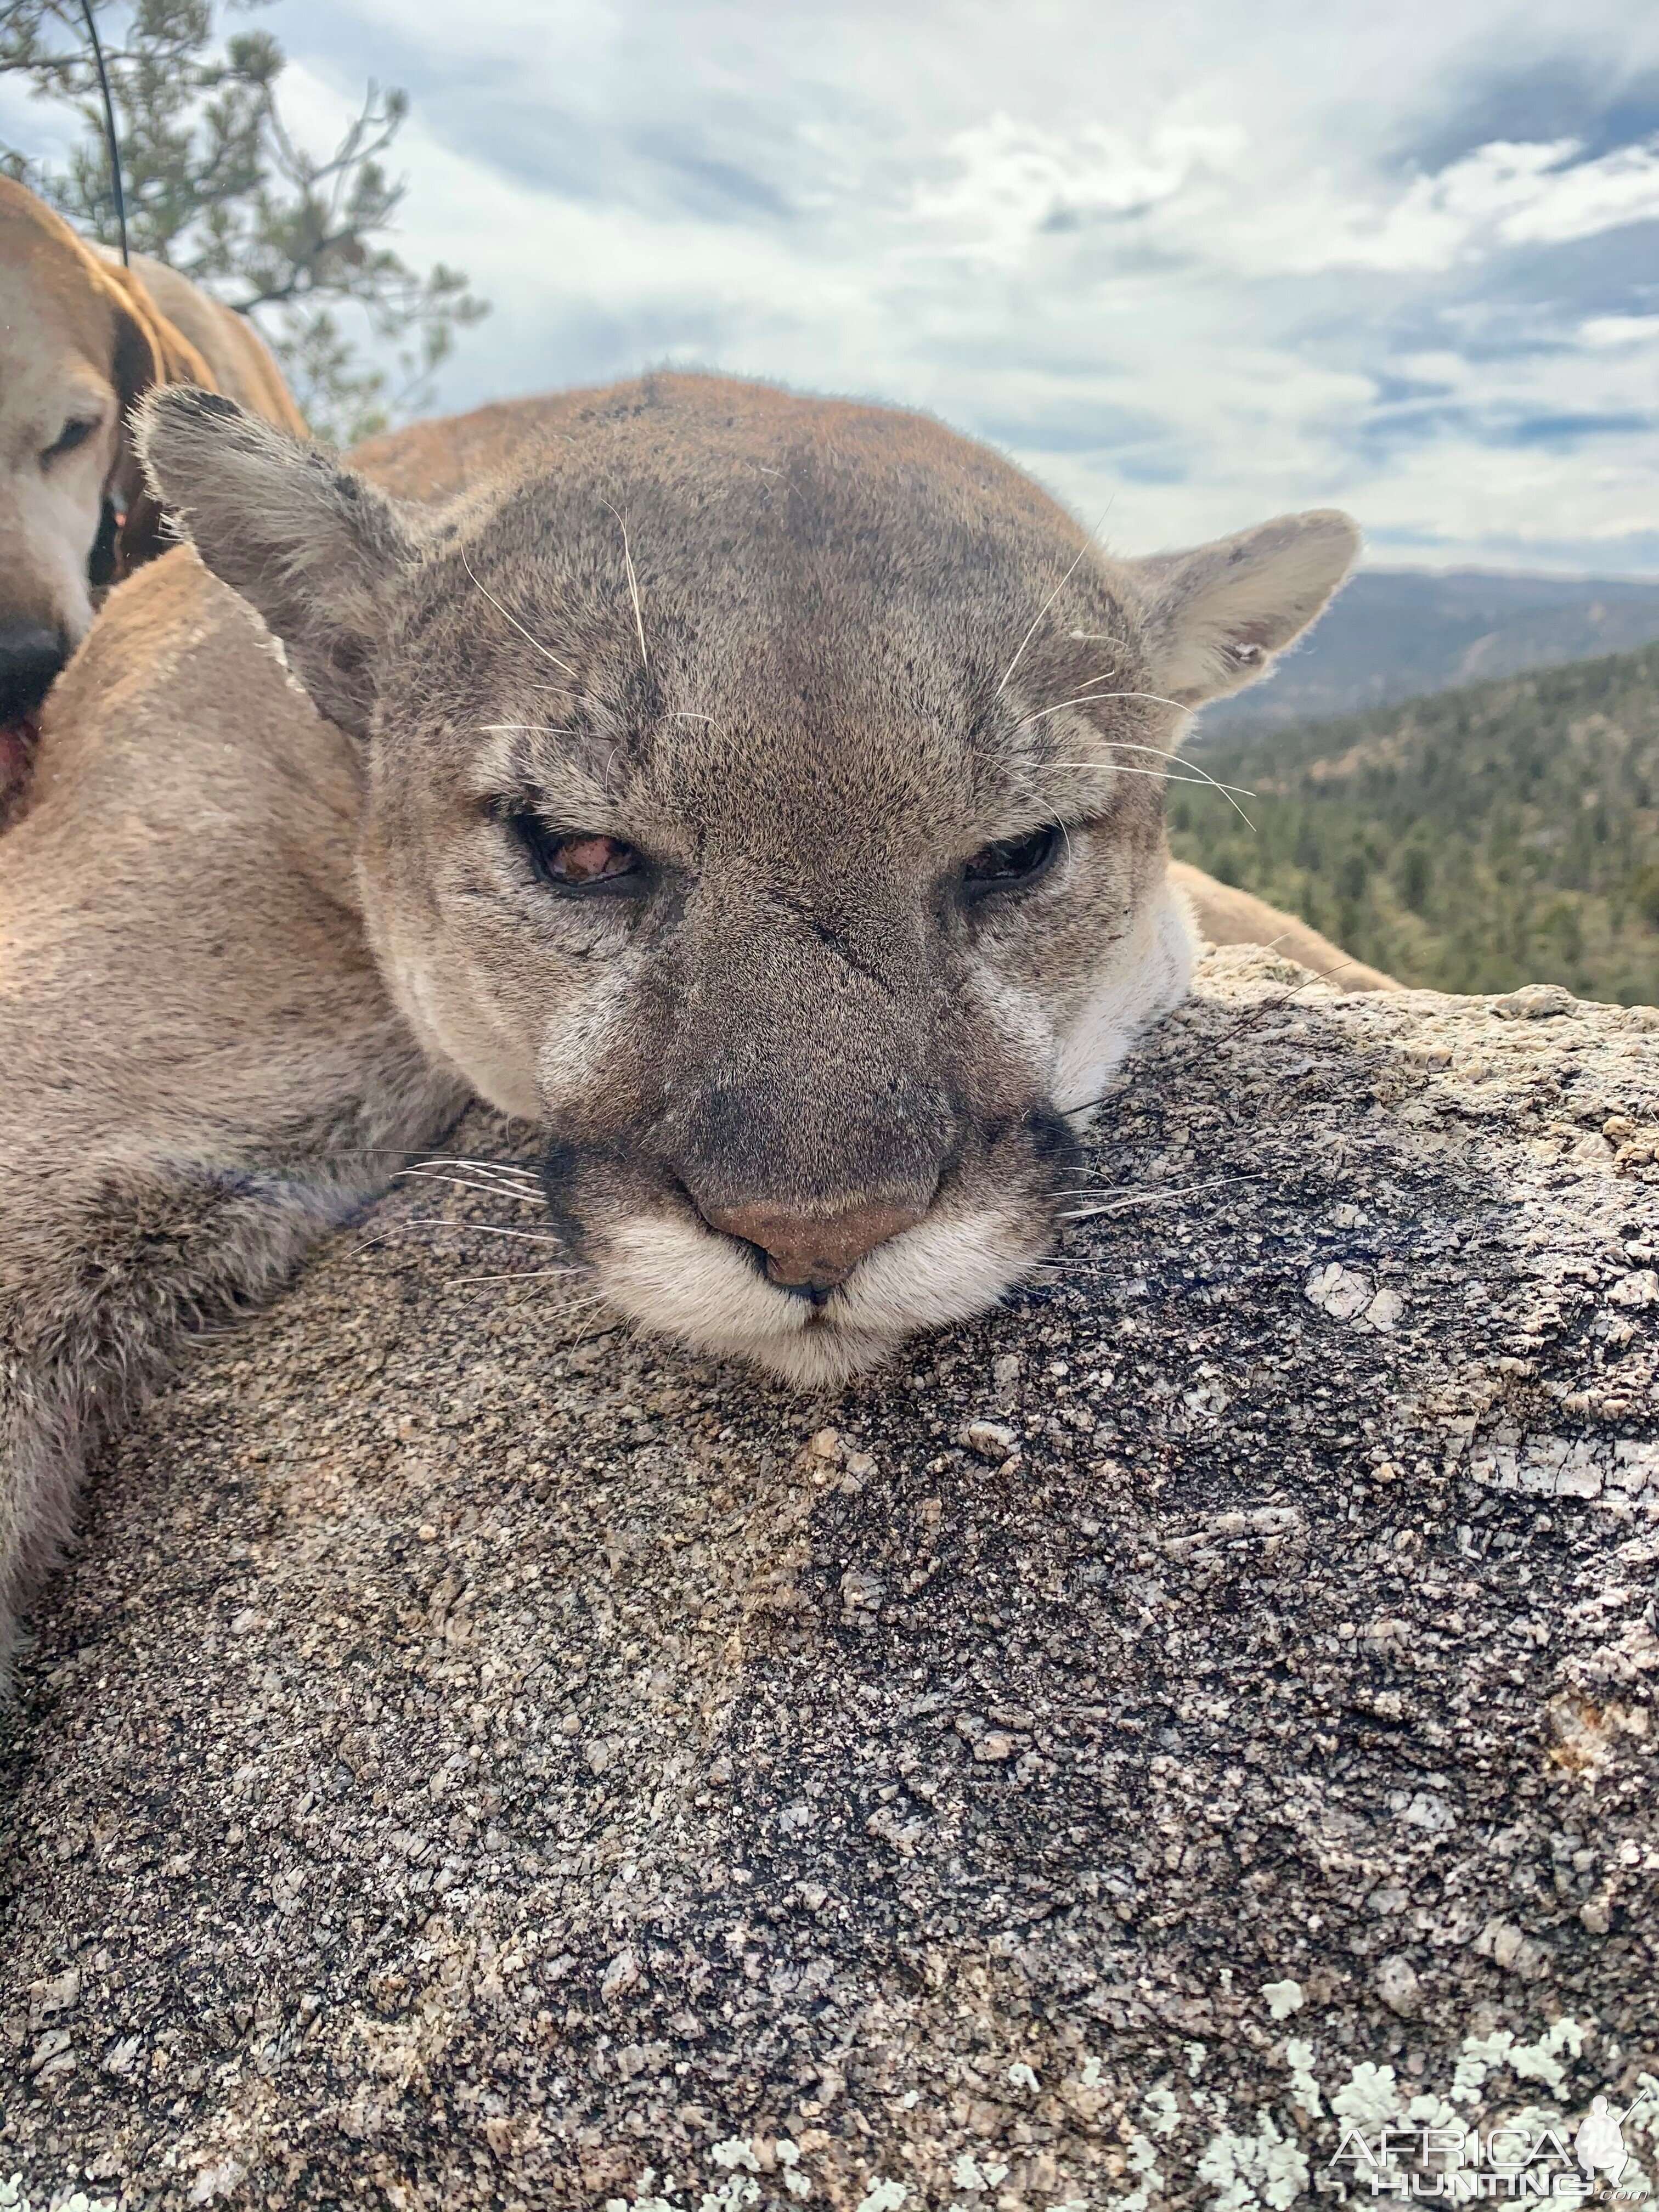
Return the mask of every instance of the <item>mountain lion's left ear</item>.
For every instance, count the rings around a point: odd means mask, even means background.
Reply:
[[[324,715],[357,736],[366,734],[373,711],[388,597],[418,556],[412,527],[401,510],[330,453],[290,437],[244,411],[222,395],[187,386],[167,386],[149,392],[134,414],[135,434],[150,490],[210,568],[255,607],[285,647],[290,665]]]
[[[1337,510],[1319,510],[1276,519],[1230,539],[1127,564],[1140,587],[1151,651],[1150,687],[1191,708],[1255,681],[1268,671],[1274,658],[1312,623],[1347,575],[1361,546],[1358,525]]]

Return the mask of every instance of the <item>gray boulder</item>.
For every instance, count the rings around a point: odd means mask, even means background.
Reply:
[[[31,2200],[185,2205],[840,2207],[1285,2207],[1329,2185],[1368,2197],[1352,2136],[1528,2113],[1571,2137],[1595,2093],[1623,2112],[1656,2061],[1654,1562],[1659,1556],[1659,1016],[1522,992],[1509,1001],[1338,996],[1268,955],[1231,951],[1134,1062],[1106,1108],[1060,1254],[1009,1309],[817,1403],[625,1335],[534,1243],[537,1213],[492,1189],[407,1184],[258,1321],[197,1346],[183,1379],[102,1468],[77,1556],[47,1595],[3,1737],[0,2166]],[[1626,2124],[1627,2185],[1659,2163],[1654,2103]],[[475,1117],[455,1152],[512,1159],[514,1132]]]

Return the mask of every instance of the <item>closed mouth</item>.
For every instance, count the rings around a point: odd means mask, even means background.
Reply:
[[[805,1331],[833,1331],[845,1324],[848,1309],[848,1291],[856,1286],[857,1268],[841,1282],[828,1285],[779,1283],[768,1270],[766,1253],[743,1240],[713,1231],[707,1232],[716,1249],[729,1249],[741,1255],[767,1291],[787,1304],[769,1307],[776,1316],[780,1334],[793,1334]]]
[[[878,1364],[908,1336],[964,1321],[994,1306],[1047,1246],[1052,1224],[1047,1190],[1031,1188],[1062,1134],[1068,1150],[1075,1140],[1056,1115],[1043,1115],[1035,1158],[1018,1159],[1007,1180],[995,1175],[966,1188],[956,1175],[944,1176],[931,1200],[857,1258],[830,1236],[816,1255],[810,1240],[753,1242],[722,1220],[717,1227],[678,1177],[631,1170],[626,1155],[584,1154],[556,1139],[544,1152],[542,1182],[554,1221],[575,1255],[585,1257],[611,1304],[647,1329],[715,1357],[742,1357],[801,1387],[822,1387]],[[748,1210],[763,1232],[779,1218],[758,1202]],[[585,1164],[595,1177],[583,1192],[578,1178]]]

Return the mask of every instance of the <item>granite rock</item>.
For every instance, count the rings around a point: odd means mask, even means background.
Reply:
[[[1349,2125],[1439,2105],[1460,2119],[1630,2102],[1656,2057],[1654,1568],[1659,1557],[1659,1014],[1403,994],[1342,998],[1269,955],[1213,955],[1192,1002],[1151,1039],[1108,1101],[1058,1256],[1006,1310],[816,1401],[630,1337],[538,1247],[489,1233],[538,1222],[489,1188],[404,1187],[247,1327],[210,1340],[99,1473],[79,1553],[46,1595],[3,1735],[0,2164],[34,2199],[180,2205],[843,2207],[1286,2206],[1314,2192]],[[520,1158],[514,1130],[475,1115],[455,1155]]]

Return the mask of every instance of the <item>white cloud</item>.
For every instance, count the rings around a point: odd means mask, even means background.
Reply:
[[[1640,346],[1659,349],[1659,315],[1638,316],[1618,315],[1589,318],[1579,325],[1577,335],[1581,345],[1599,350]]]
[[[1284,268],[1305,276],[1346,267],[1396,273],[1446,270],[1503,247],[1581,240],[1620,225],[1659,219],[1659,143],[1621,148],[1595,159],[1583,159],[1579,143],[1565,139],[1532,143],[1496,140],[1480,146],[1434,174],[1419,176],[1386,209],[1333,206],[1299,210],[1293,231],[1282,210],[1273,210],[1286,241]]]
[[[319,140],[369,76],[410,86],[415,115],[398,152],[412,180],[398,244],[411,260],[458,263],[495,307],[443,372],[449,407],[680,360],[922,406],[1005,446],[1127,550],[1211,536],[1297,505],[1348,503],[1389,556],[1659,567],[1659,442],[1644,425],[1659,403],[1659,299],[1650,254],[1620,244],[1620,227],[1659,218],[1659,143],[1607,146],[1558,86],[1605,84],[1607,108],[1659,64],[1659,14],[1616,0],[1193,1],[1160,10],[1128,0],[1026,0],[1018,9],[968,0],[827,0],[810,9],[758,0],[283,0],[266,19],[295,57],[296,103]],[[1513,78],[1534,87],[1536,115],[1486,95]],[[1510,263],[1548,250],[1553,272],[1511,285]]]
[[[1242,125],[1216,126],[1168,119],[1139,143],[1102,122],[1091,122],[1068,136],[999,113],[953,136],[945,149],[959,165],[958,175],[947,184],[918,188],[913,210],[924,218],[962,227],[972,248],[994,262],[1012,263],[1042,230],[1066,228],[1089,216],[1134,214],[1177,197],[1197,175],[1222,173],[1237,160],[1248,141]]]

